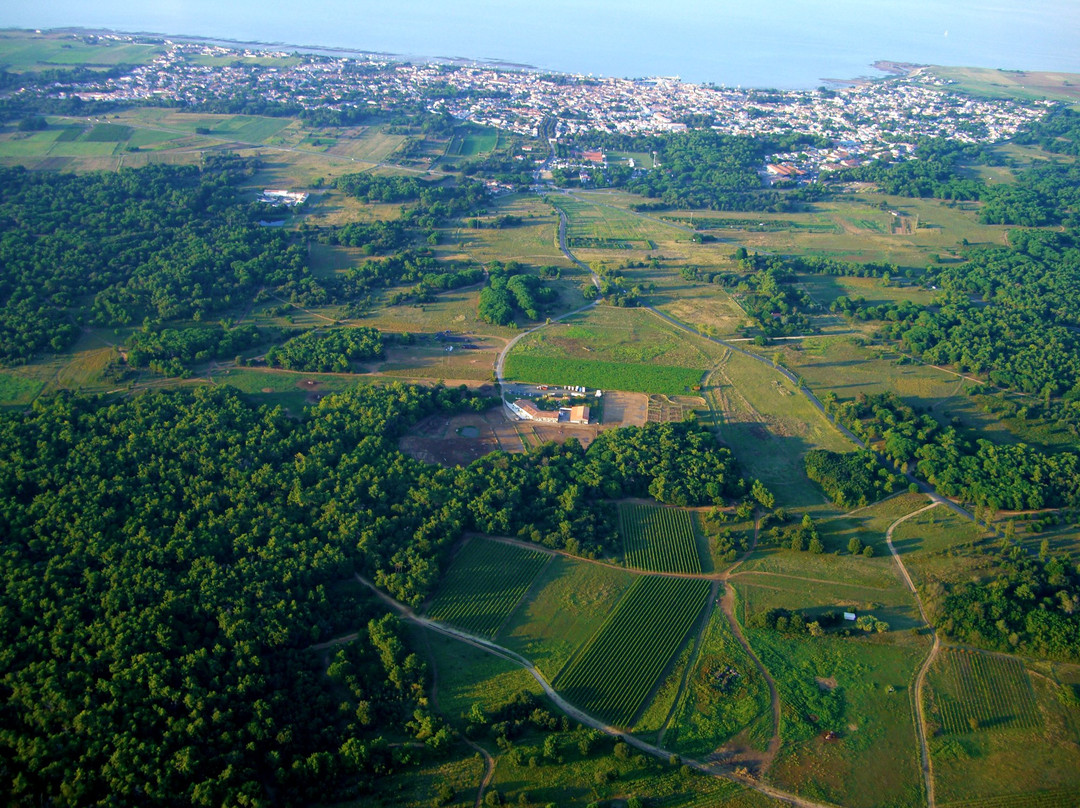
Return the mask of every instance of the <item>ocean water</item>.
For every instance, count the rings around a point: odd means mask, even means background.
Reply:
[[[879,75],[871,66],[875,60],[1038,70],[1080,72],[1080,0],[751,0],[593,0],[589,2],[498,0],[308,0],[302,4],[245,0],[123,0],[54,0],[40,4],[0,0],[0,27],[43,28],[75,26],[358,49],[413,57],[457,57],[527,64],[541,69],[622,77],[680,76],[683,80],[749,87],[810,88],[824,80]]]

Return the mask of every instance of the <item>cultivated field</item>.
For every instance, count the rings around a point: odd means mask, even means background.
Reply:
[[[625,562],[628,567],[660,572],[701,573],[701,565],[692,512],[674,508],[660,508],[637,504],[623,504],[619,506],[620,530],[623,540]]]
[[[629,726],[700,613],[711,587],[707,581],[644,576],[635,582],[610,617],[553,682],[568,700],[590,713],[594,713],[619,726]]]
[[[499,634],[499,642],[533,661],[549,680],[555,678],[572,656],[573,652],[589,639],[609,615],[635,579],[630,573],[607,566],[593,564],[558,556],[537,578],[527,600],[514,612]]]
[[[1015,659],[961,650],[948,649],[940,654],[931,677],[934,712],[944,733],[963,734],[983,730],[1037,728],[1042,723],[1028,675],[1021,663]]]
[[[428,616],[432,619],[449,623],[475,634],[492,637],[514,609],[536,576],[553,557],[549,554],[503,543],[474,538],[466,542],[443,577],[443,582],[428,610]]]

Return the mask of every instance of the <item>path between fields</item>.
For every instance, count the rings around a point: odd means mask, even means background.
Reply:
[[[921,762],[925,785],[926,800],[928,808],[936,808],[931,758],[926,737],[926,724],[922,691],[927,673],[940,649],[940,640],[935,628],[929,622],[920,597],[904,564],[891,539],[894,529],[904,521],[938,506],[940,502],[936,501],[924,507],[899,518],[890,525],[886,533],[886,540],[889,550],[897,564],[905,582],[915,598],[921,617],[933,636],[933,643],[930,651],[916,675],[913,697],[915,701],[915,719],[916,731],[920,746]]]
[[[485,769],[479,785],[474,808],[481,808],[485,790],[489,786],[494,774],[494,759],[487,750],[461,733],[459,737],[469,746],[482,756],[485,765]],[[441,712],[438,700],[438,669],[431,651],[428,635],[424,633],[424,641],[428,657],[431,663],[430,667],[432,675],[431,698],[431,703],[436,712]]]
[[[617,738],[641,751],[663,760],[671,759],[672,752],[625,733],[578,709],[558,694],[534,664],[514,651],[482,638],[418,615],[411,609],[380,590],[370,581],[356,573],[356,580],[374,592],[377,597],[404,619],[422,627],[464,642],[522,667],[530,673],[553,703],[567,715],[580,723]],[[812,801],[762,783],[753,778],[738,775],[722,766],[718,761],[705,762],[684,758],[683,763],[705,774],[730,780],[772,798],[800,808],[835,808],[829,805]]]

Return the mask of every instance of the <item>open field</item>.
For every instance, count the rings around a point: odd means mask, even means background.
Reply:
[[[879,807],[887,794],[889,806],[925,806],[909,688],[915,671],[927,652],[923,641],[908,634],[895,636],[798,638],[767,630],[750,630],[749,641],[777,682],[782,704],[781,734],[783,739],[779,757],[770,772],[770,780],[803,796],[853,808]]]
[[[852,444],[779,373],[748,357],[729,351],[706,378],[706,396],[717,419],[721,438],[730,446],[745,468],[747,476],[760,479],[776,496],[778,505],[793,507],[825,506],[825,497],[803,473],[802,458],[809,449],[823,448],[841,452],[854,450]]]
[[[993,688],[992,682],[1023,684],[1028,683],[1030,694],[1017,703],[1039,722],[1033,727],[980,726],[974,730],[962,723],[957,733],[943,732],[930,736],[938,804],[962,805],[966,808],[1030,808],[1034,806],[1076,805],[1080,795],[1080,709],[1076,706],[1074,690],[1072,700],[1065,698],[1065,686],[1059,683],[1075,676],[1076,666],[1026,662],[997,656],[991,663],[993,674],[987,685]],[[931,670],[929,682],[933,689],[931,707],[938,696],[943,661],[939,660]],[[1005,715],[1016,715],[1010,703]],[[1033,711],[1030,699],[1033,695],[1035,707]]]
[[[990,559],[969,551],[989,533],[947,508],[937,507],[918,515],[898,526],[893,534],[893,544],[902,557],[915,584],[922,587],[935,580],[956,581],[967,579],[982,567],[988,567],[991,563]]]
[[[505,624],[499,635],[499,641],[534,662],[550,681],[557,676],[576,649],[591,637],[615,607],[635,578],[628,573],[609,567],[558,557],[536,579],[528,596]]]
[[[498,143],[500,134],[498,130],[486,127],[468,125],[461,127],[457,131],[447,147],[446,152],[447,157],[471,157],[489,152],[495,149]]]
[[[933,714],[943,733],[952,734],[1011,729],[1035,729],[1041,726],[1041,719],[1027,672],[1018,660],[963,650],[946,649],[939,656],[931,669],[930,682],[932,693]]]
[[[1019,440],[1004,423],[978,406],[978,401],[967,393],[975,383],[953,372],[917,363],[901,365],[896,363],[901,355],[890,349],[873,345],[861,345],[849,337],[832,337],[805,341],[796,346],[789,345],[767,349],[780,357],[781,362],[793,372],[803,377],[807,385],[820,397],[831,390],[842,400],[852,399],[860,393],[871,394],[891,391],[913,406],[924,409],[941,423],[978,431],[995,442],[1010,443]]]
[[[523,338],[508,356],[506,368],[508,379],[556,384],[576,384],[594,388],[673,395],[681,395],[699,384],[706,368],[723,350],[705,341],[695,339],[644,310],[598,306]]]
[[[808,623],[828,613],[838,614],[844,611],[853,611],[859,614],[871,614],[888,624],[892,632],[919,629],[924,626],[913,598],[907,590],[899,587],[881,588],[852,583],[848,584],[822,579],[815,579],[810,571],[805,575],[772,575],[765,573],[743,573],[741,569],[731,580],[741,597],[741,606],[746,619],[772,609],[781,608],[800,612]]]
[[[933,66],[925,69],[930,73],[941,78],[955,81],[957,89],[971,94],[993,98],[1012,98],[1022,100],[1047,99],[1076,102],[1080,100],[1080,74],[1071,73],[992,69],[986,68]]]
[[[643,576],[636,581],[600,629],[553,682],[566,698],[588,712],[601,716],[619,726],[630,726],[651,690],[701,612],[711,587],[707,581]]]
[[[571,250],[649,250],[655,248],[656,241],[670,238],[670,234],[663,226],[648,219],[599,202],[587,201],[575,195],[561,194],[551,194],[546,199],[568,216],[567,241]]]
[[[692,513],[682,509],[653,507],[637,504],[621,504],[619,508],[620,530],[623,540],[625,562],[628,567],[663,572],[701,573],[701,564]]]
[[[535,577],[552,558],[549,554],[503,543],[474,538],[465,543],[444,575],[439,589],[428,610],[428,616],[432,619],[452,624],[472,633],[493,637],[503,622],[515,608]]]
[[[721,749],[728,760],[736,762],[744,747],[759,752],[765,751],[771,732],[771,713],[768,687],[756,667],[735,639],[721,610],[717,608],[712,614],[694,665],[670,725],[664,736],[664,744],[682,754],[703,758]]]
[[[438,683],[437,693],[439,710],[456,728],[464,731],[468,714],[473,704],[480,704],[485,711],[491,711],[505,704],[520,690],[540,695],[542,690],[534,678],[520,666],[463,642],[415,626],[411,631],[417,648],[425,651]]]
[[[615,389],[620,391],[656,393],[675,395],[685,393],[700,383],[704,371],[692,368],[646,365],[523,355],[513,352],[506,361],[507,380],[558,385],[578,385],[605,390]]]
[[[74,66],[109,67],[120,64],[148,64],[165,51],[164,46],[119,41],[88,35],[66,34],[33,34],[29,32],[0,31],[0,69],[16,72],[22,72]]]

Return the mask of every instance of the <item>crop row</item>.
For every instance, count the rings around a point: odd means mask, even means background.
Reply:
[[[681,395],[700,383],[704,370],[674,366],[638,363],[626,363],[526,354],[513,350],[506,359],[505,376],[512,381],[559,385],[582,385],[595,389]]]
[[[938,700],[943,730],[952,733],[966,733],[979,728],[1035,728],[1042,722],[1028,676],[1022,664],[1016,660],[961,651],[949,651],[943,655],[944,675],[944,686]]]
[[[691,513],[682,509],[661,508],[639,505],[623,505],[620,509],[622,531],[624,538],[624,553],[627,566],[662,572],[701,573],[701,566]]]
[[[480,539],[473,539],[466,544],[454,559],[428,612],[430,618],[451,624],[477,635],[494,636],[501,624],[514,609],[536,576],[551,557],[547,554],[508,544]]]
[[[1080,803],[1080,792],[1069,790],[1059,790],[1057,791],[1044,791],[975,799],[941,804],[939,808],[1076,808]]]
[[[596,714],[618,726],[629,726],[664,670],[680,646],[708,598],[710,583],[702,580],[655,577],[642,577],[635,582],[603,625],[556,678],[554,684],[569,700],[588,712]]]

